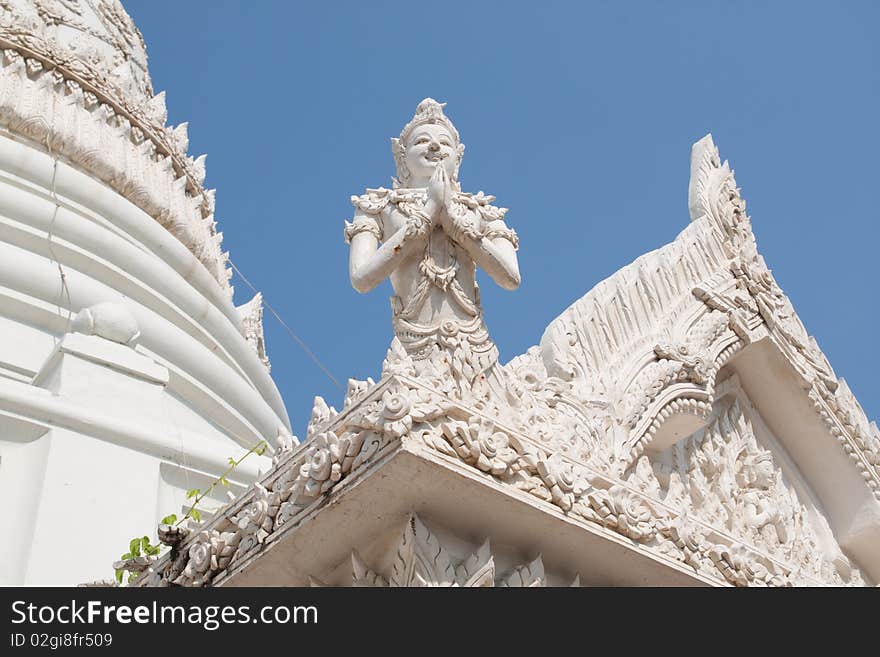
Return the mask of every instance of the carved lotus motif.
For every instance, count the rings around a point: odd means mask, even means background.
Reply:
[[[575,502],[590,485],[586,471],[565,460],[558,454],[554,454],[548,458],[541,459],[537,463],[537,472],[549,490],[552,497],[553,502],[565,511],[571,510]]]
[[[378,420],[382,432],[394,438],[398,438],[408,433],[412,426],[412,418],[409,414],[412,404],[410,397],[403,393],[386,390],[382,397]]]
[[[438,330],[438,341],[443,348],[454,350],[460,343],[459,334],[460,330],[457,322],[450,320],[445,320],[440,323]]]
[[[202,586],[206,581],[211,570],[217,568],[217,560],[212,542],[211,532],[205,530],[198,533],[194,543],[189,547],[188,554],[189,559],[183,572],[176,583],[183,583],[193,586]]]
[[[234,517],[233,522],[240,529],[241,541],[237,554],[244,554],[260,543],[271,530],[273,523],[272,512],[278,507],[277,494],[269,492],[258,482],[255,486],[255,499]]]
[[[688,564],[698,571],[704,567],[704,552],[707,547],[705,530],[687,514],[683,514],[659,527],[659,531],[668,540],[660,545],[660,550],[678,560]]]
[[[732,546],[714,545],[709,549],[708,554],[718,569],[730,583],[736,586],[781,586],[790,585],[789,579],[780,573],[775,572],[775,566],[772,571],[768,566],[759,561],[756,555],[741,544],[735,542]]]
[[[442,335],[446,337],[455,337],[459,332],[459,327],[456,321],[449,320],[445,320],[440,323],[439,331]]]
[[[300,469],[301,476],[305,479],[304,492],[310,497],[314,497],[328,489],[341,477],[339,463],[335,463],[331,451],[331,445],[339,440],[333,432],[325,432],[315,437],[315,444],[309,451],[307,460]]]
[[[263,519],[268,515],[269,507],[269,496],[268,491],[259,483],[255,485],[256,493],[255,499],[236,516],[236,523],[239,528],[246,532],[250,532],[254,531],[254,527],[259,527],[262,523]]]
[[[197,534],[193,542],[187,550],[187,561],[182,573],[174,580],[175,584],[197,587],[207,585],[217,572],[227,567],[238,548],[240,537],[240,533],[230,532],[222,532],[215,530],[203,530]]]
[[[310,457],[306,464],[303,465],[310,478],[318,482],[323,482],[329,477],[331,465],[329,450],[323,449],[316,449],[309,455]]]
[[[649,542],[657,533],[657,515],[653,508],[647,504],[643,498],[621,485],[614,485],[609,490],[595,489],[587,493],[585,500],[588,506],[579,502],[576,510],[582,515],[639,542]]]
[[[482,471],[498,476],[505,474],[518,457],[516,451],[511,448],[508,436],[503,432],[495,430],[494,424],[474,416],[469,422],[459,421],[452,421],[441,424],[442,436],[462,460]]]
[[[615,485],[609,490],[617,512],[617,527],[620,532],[634,540],[641,541],[651,540],[656,532],[655,513],[641,497],[634,494],[624,487]]]
[[[398,373],[411,376],[416,374],[416,369],[412,358],[406,351],[399,339],[396,336],[392,341],[385,358],[383,362],[382,371],[383,376],[393,373]],[[399,298],[392,297],[392,300],[396,299],[399,304]]]
[[[278,493],[281,501],[285,501],[289,495],[291,489],[298,477],[300,468],[289,467],[283,469],[280,476],[270,484],[270,489],[274,492]]]

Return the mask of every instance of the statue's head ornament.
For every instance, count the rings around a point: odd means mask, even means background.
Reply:
[[[431,98],[426,98],[418,104],[415,115],[404,127],[400,134],[399,139],[401,143],[405,144],[413,130],[420,125],[429,124],[437,124],[442,125],[447,128],[454,139],[457,146],[460,142],[460,138],[458,133],[452,122],[444,113],[443,109],[447,103],[441,103]]]
[[[766,463],[772,466],[774,462],[773,457],[771,452],[760,448],[756,451],[745,447],[740,453],[742,460],[741,465],[736,477],[738,482],[742,486],[752,486],[759,482],[761,475],[759,471],[762,465]]]
[[[398,178],[395,182],[395,186],[400,185],[406,186],[410,175],[405,160],[405,151],[408,139],[414,130],[419,126],[427,124],[441,125],[448,130],[454,141],[457,154],[457,161],[453,178],[457,182],[458,173],[465,147],[460,141],[459,133],[452,122],[444,113],[443,109],[447,103],[440,103],[432,98],[425,98],[418,104],[414,116],[403,128],[398,138],[391,138],[392,150],[397,168]]]

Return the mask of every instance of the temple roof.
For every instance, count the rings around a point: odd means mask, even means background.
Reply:
[[[516,521],[490,526],[503,507],[515,500],[550,517],[560,513],[583,530],[576,547],[555,545],[522,511],[517,517],[530,537],[518,538],[546,556],[555,551],[558,572],[606,572],[599,551],[587,547],[593,529],[621,545],[620,559],[630,547],[698,580],[737,585],[859,585],[880,579],[880,433],[828,362],[762,259],[732,171],[708,135],[693,146],[689,195],[691,222],[672,243],[646,254],[594,287],[550,324],[538,345],[504,366],[514,385],[512,402],[491,404],[448,386],[442,370],[417,369],[399,342],[392,343],[379,383],[352,381],[339,413],[318,397],[304,444],[281,450],[265,477],[206,524],[198,526],[141,581],[151,585],[249,584],[275,582],[282,562],[291,582],[331,575],[347,549],[377,534],[372,524],[348,542],[334,540],[333,513],[347,500],[344,523],[380,508],[385,521],[417,509],[444,516],[465,535],[508,533]],[[457,500],[451,472],[476,484]],[[480,528],[462,526],[460,509],[467,504]],[[354,582],[361,586],[365,569],[354,554]],[[369,498],[369,478],[379,481],[377,498]],[[387,581],[373,573],[370,586]],[[630,583],[620,571],[617,583]]]

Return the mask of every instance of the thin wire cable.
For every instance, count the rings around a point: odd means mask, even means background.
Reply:
[[[263,304],[275,317],[288,333],[311,359],[332,382],[338,388],[344,392],[345,390],[336,379],[306,344],[288,325],[268,302],[263,298]],[[229,258],[228,262],[232,268],[243,281],[255,294],[259,292],[250,282],[233,262]]]
[[[47,135],[46,144],[48,153],[53,161],[53,169],[50,190],[50,195],[54,204],[53,213],[47,235],[47,245],[51,258],[55,263],[59,271],[61,286],[57,303],[58,315],[61,316],[62,300],[66,295],[67,301],[67,316],[65,326],[65,333],[70,331],[72,313],[70,293],[65,272],[53,248],[52,239],[54,228],[60,205],[56,190],[56,183],[58,164],[58,157],[54,154],[51,144],[56,118],[56,104],[57,98],[53,95],[52,125]]]

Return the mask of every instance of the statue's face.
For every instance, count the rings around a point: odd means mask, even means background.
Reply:
[[[758,487],[765,488],[769,488],[773,482],[775,474],[773,463],[768,460],[763,460],[755,465],[755,482]]]
[[[409,137],[405,147],[405,160],[412,179],[419,181],[427,181],[433,173],[438,163],[444,168],[449,178],[453,179],[456,169],[458,155],[454,139],[450,133],[444,126],[435,124],[426,124],[417,127]]]

